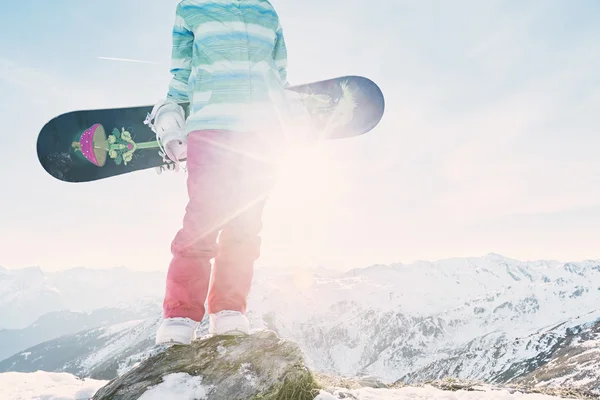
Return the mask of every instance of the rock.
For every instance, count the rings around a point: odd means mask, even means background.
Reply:
[[[189,346],[175,345],[141,363],[136,368],[113,380],[96,392],[92,400],[124,400],[166,398],[172,393],[186,393],[186,399],[213,400],[259,399],[264,400],[311,400],[317,396],[320,387],[305,364],[301,350],[295,343],[278,338],[276,333],[265,331],[245,336],[215,336],[195,341]]]

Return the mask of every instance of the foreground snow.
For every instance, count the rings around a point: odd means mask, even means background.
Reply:
[[[70,374],[64,373],[51,373],[40,371],[33,373],[0,373],[0,400],[89,400],[107,381],[87,379],[82,380]],[[519,392],[512,393],[507,390],[500,390],[490,387],[478,387],[478,391],[445,391],[432,387],[406,387],[398,389],[383,389],[365,388],[353,390],[344,389],[342,397],[322,391],[314,400],[337,400],[341,398],[353,398],[357,400],[424,400],[428,399],[451,400],[556,400],[560,397],[537,394],[526,394]],[[203,387],[199,378],[183,374],[174,374],[164,378],[162,383],[148,390],[140,399],[147,400],[163,399],[176,400],[201,400],[206,398],[206,393],[213,389]]]
[[[55,400],[86,400],[91,398],[99,388],[105,385],[106,381],[88,379],[82,380],[68,373],[51,373],[39,371],[34,373],[21,373],[9,372],[0,374],[0,400],[30,400],[34,399]]]

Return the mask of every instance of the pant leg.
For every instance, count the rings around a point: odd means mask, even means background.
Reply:
[[[245,313],[247,300],[251,288],[255,261],[260,257],[262,221],[263,212],[269,192],[274,184],[274,177],[271,159],[267,155],[267,150],[263,148],[264,141],[248,133],[245,139],[250,139],[250,144],[242,139],[238,142],[242,150],[237,152],[235,188],[232,204],[235,216],[225,224],[219,238],[218,253],[215,259],[212,274],[212,280],[208,295],[208,313],[214,313],[224,310],[233,310]]]
[[[224,310],[233,310],[245,313],[247,300],[251,287],[255,261],[260,257],[261,239],[259,235],[262,227],[261,217],[265,201],[261,201],[237,217],[225,226],[219,238],[219,252],[215,259],[208,299],[208,313],[214,313]]]
[[[204,305],[207,295],[211,272],[211,259],[218,254],[217,235],[228,220],[228,211],[227,200],[231,197],[232,181],[231,155],[221,147],[213,144],[221,138],[219,131],[199,131],[190,133],[188,140],[187,159],[188,178],[187,183],[189,199],[183,221],[183,226],[177,233],[171,245],[173,257],[168,269],[165,297],[163,303],[163,313],[165,318],[176,317],[187,317],[200,322],[206,313]]]

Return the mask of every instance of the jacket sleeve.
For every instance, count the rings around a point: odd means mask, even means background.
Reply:
[[[167,98],[172,99],[178,102],[184,102],[189,101],[188,90],[188,82],[191,72],[191,68],[193,49],[194,35],[188,26],[182,14],[182,6],[181,3],[177,6],[175,21],[172,33],[172,44],[171,67],[170,71],[172,76],[168,91]]]
[[[289,86],[289,82],[287,80],[287,69],[288,63],[287,54],[287,50],[281,24],[279,24],[276,32],[276,36],[275,47],[273,53],[273,58],[281,80],[284,84],[285,87]]]

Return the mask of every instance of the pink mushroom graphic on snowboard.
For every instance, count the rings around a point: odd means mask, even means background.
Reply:
[[[114,160],[115,164],[120,165],[126,165],[133,160],[134,153],[138,150],[145,149],[157,149],[160,147],[158,141],[152,141],[141,143],[136,143],[132,138],[131,133],[123,128],[121,130],[114,128],[111,134],[107,136],[103,125],[97,123],[88,128],[80,135],[79,142],[73,142],[72,147],[76,152],[80,152],[89,162],[99,167],[103,167],[108,157]],[[164,157],[162,151],[158,153]]]

